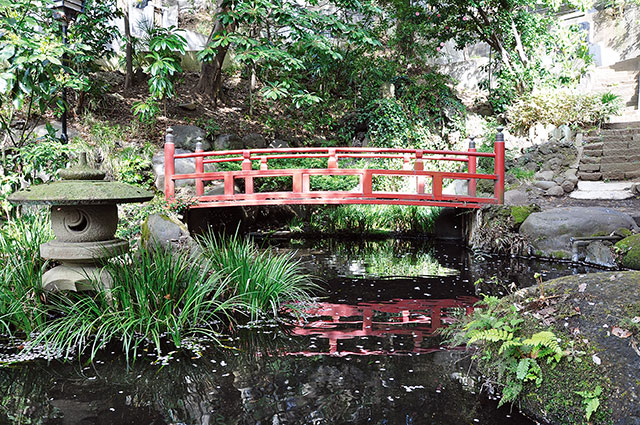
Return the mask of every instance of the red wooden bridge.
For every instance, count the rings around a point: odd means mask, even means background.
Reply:
[[[164,151],[165,157],[165,195],[168,201],[174,198],[176,180],[195,180],[195,204],[192,208],[297,204],[381,204],[460,207],[465,208],[478,208],[485,204],[498,204],[503,202],[505,171],[505,150],[503,133],[499,132],[496,139],[494,152],[477,152],[472,140],[468,151],[450,151],[407,149],[338,147],[262,149],[217,151],[203,152],[200,143],[194,153],[176,153],[172,130],[168,129]],[[314,176],[357,176],[360,182],[355,189],[342,191],[327,191],[311,190],[310,180]],[[377,191],[373,189],[376,176],[412,178],[411,191]],[[292,177],[291,190],[268,192],[254,192],[254,182],[257,178]],[[326,168],[270,168],[270,161],[302,158],[326,159]],[[374,164],[372,160],[394,160],[385,162],[402,164],[400,169],[362,168],[348,168],[357,161]],[[468,181],[466,194],[445,194],[442,187],[457,180]],[[175,160],[194,159],[196,172],[185,174],[175,174]],[[491,180],[494,184],[493,196],[479,197],[476,192],[477,180]],[[494,168],[492,175],[477,173],[477,158],[493,158]],[[224,181],[224,193],[211,195],[205,194],[205,183],[215,180]],[[239,171],[204,171],[214,164],[240,163]],[[458,163],[458,171],[435,171],[428,166],[439,162]],[[238,192],[236,182],[244,182],[244,190]]]

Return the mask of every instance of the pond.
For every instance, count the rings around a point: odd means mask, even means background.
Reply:
[[[235,337],[223,341],[224,350],[193,340],[191,352],[171,353],[162,359],[149,352],[139,353],[134,365],[127,369],[124,359],[116,352],[105,351],[94,364],[34,361],[0,369],[0,423],[19,424],[290,424],[533,424],[508,406],[499,409],[479,380],[470,375],[470,355],[460,348],[446,349],[436,330],[472,309],[479,292],[502,293],[510,286],[527,286],[535,283],[534,273],[541,273],[547,279],[569,274],[598,271],[584,266],[500,257],[477,257],[460,245],[420,240],[347,241],[325,240],[265,240],[277,250],[295,250],[309,273],[315,276],[325,291],[316,305],[299,307],[307,312],[298,325],[285,329],[274,323],[255,323],[240,327]]]

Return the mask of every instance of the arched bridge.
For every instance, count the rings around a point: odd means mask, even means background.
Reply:
[[[176,153],[172,132],[169,128],[164,149],[165,159],[165,195],[168,200],[175,199],[175,183],[180,180],[193,180],[195,184],[195,204],[193,208],[298,204],[375,204],[441,206],[469,208],[477,208],[485,204],[498,204],[503,202],[505,171],[505,151],[503,134],[499,132],[496,139],[494,152],[477,152],[472,141],[468,151],[453,151],[377,148],[329,147],[236,150],[204,152],[200,143],[194,153]],[[358,176],[359,184],[351,190],[312,190],[311,179],[315,176]],[[256,179],[290,176],[292,182],[287,190],[267,192],[254,190]],[[314,163],[322,165],[317,168],[272,168],[275,161],[297,159],[317,159]],[[399,191],[375,191],[375,181],[382,177],[408,180]],[[176,174],[175,160],[194,159],[196,172],[184,174]],[[493,160],[494,169],[492,174],[477,173],[478,158],[489,158]],[[488,196],[478,196],[476,187],[479,180],[490,180],[493,184],[493,194]],[[448,193],[444,188],[457,180],[467,181],[465,194]],[[204,187],[207,183],[215,180],[224,182],[224,193],[207,194]],[[204,171],[226,163],[237,163],[236,170],[222,171]],[[442,162],[457,164],[454,171],[439,171],[435,165]],[[380,160],[391,166],[397,164],[397,169],[367,167],[380,167]],[[239,190],[236,183],[244,183],[243,188]]]

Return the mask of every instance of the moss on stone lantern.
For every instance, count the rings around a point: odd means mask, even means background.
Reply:
[[[59,171],[62,180],[35,186],[15,193],[8,198],[11,203],[31,205],[36,204],[51,205],[51,224],[55,239],[40,246],[40,253],[43,258],[59,261],[61,264],[43,274],[43,287],[47,290],[71,290],[78,291],[94,289],[93,282],[101,282],[105,290],[114,286],[110,275],[102,272],[102,266],[107,259],[120,255],[128,251],[129,247],[128,242],[114,237],[118,221],[117,204],[148,201],[154,197],[149,191],[124,183],[104,181],[105,173],[88,166],[86,153],[81,153],[79,165]]]

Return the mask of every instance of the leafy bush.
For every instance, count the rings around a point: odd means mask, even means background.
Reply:
[[[559,89],[543,88],[526,95],[521,96],[508,111],[507,116],[515,130],[526,131],[537,123],[550,124],[558,126],[566,124],[575,127],[586,127],[603,123],[611,116],[619,114],[622,107],[622,103],[619,97],[610,93],[599,94],[585,93],[570,89]]]

